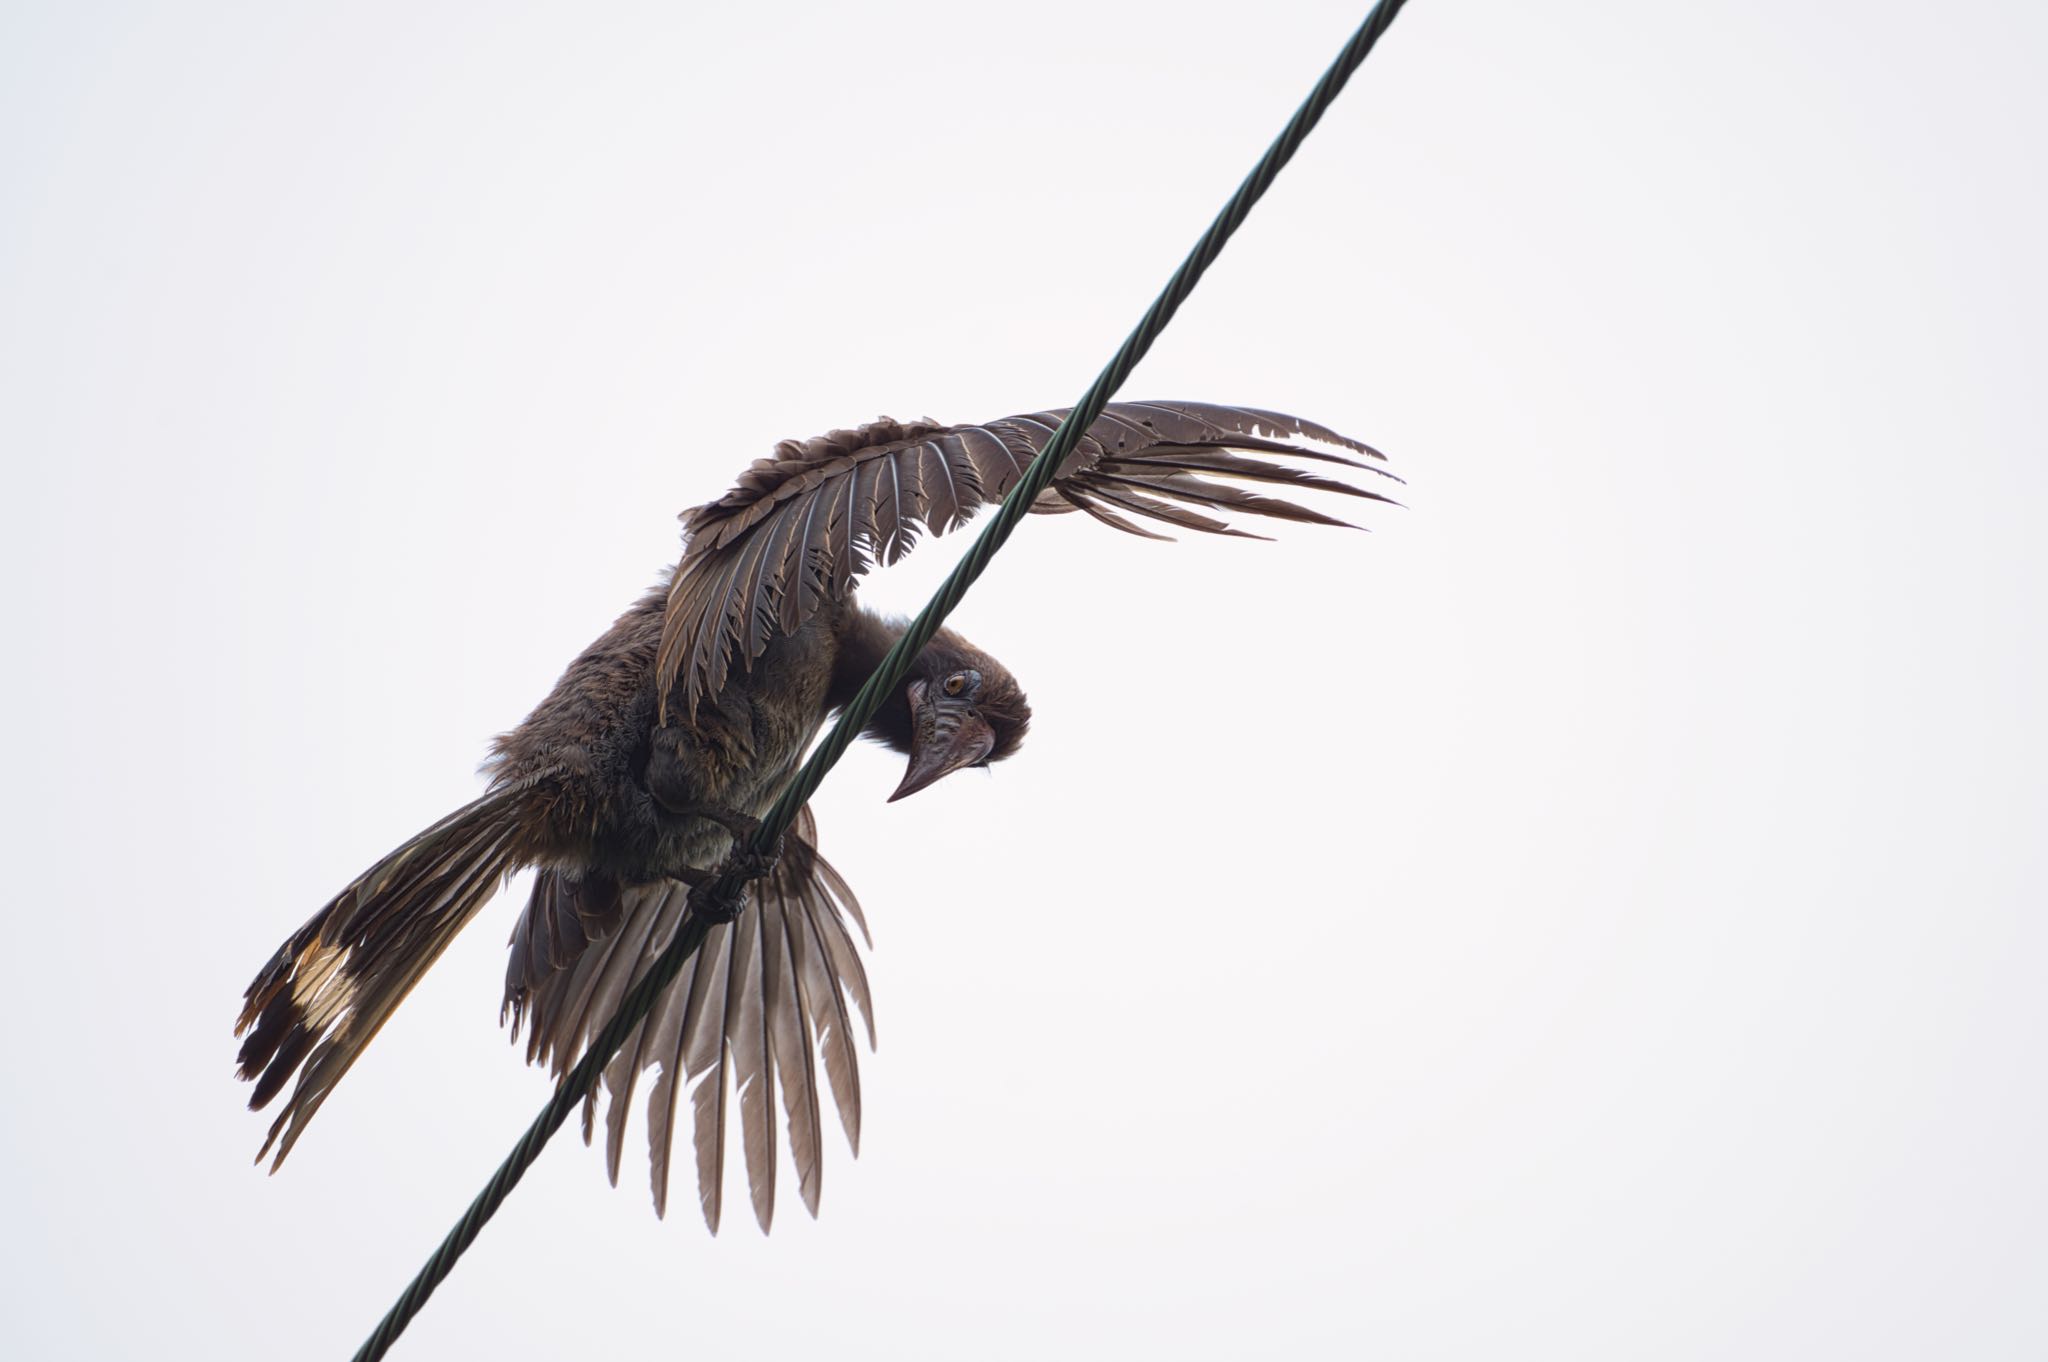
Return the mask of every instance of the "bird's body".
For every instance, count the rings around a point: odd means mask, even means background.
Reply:
[[[536,803],[525,858],[533,863],[610,876],[630,885],[680,877],[687,869],[714,865],[729,837],[727,828],[689,809],[709,807],[751,815],[764,811],[829,714],[843,617],[859,609],[849,601],[772,641],[756,663],[688,721],[660,723],[654,659],[660,642],[666,583],[635,604],[572,663],[554,689],[521,724],[498,739],[487,767],[498,783],[534,782],[557,791],[551,800]]]
[[[1057,411],[964,428],[881,422],[778,448],[723,497],[686,515],[686,554],[671,574],[578,656],[548,696],[492,749],[487,793],[381,859],[288,939],[247,991],[241,1069],[260,1108],[297,1078],[265,1145],[281,1162],[325,1098],[419,977],[516,868],[536,867],[534,890],[513,934],[504,1008],[527,1032],[528,1057],[566,1070],[692,909],[688,886],[708,879],[742,828],[771,804],[832,711],[848,702],[904,629],[859,604],[854,579],[907,553],[921,529],[942,534],[1006,492],[1058,423]],[[861,1109],[852,1015],[873,1026],[867,983],[850,925],[866,931],[850,889],[819,856],[807,809],[738,921],[712,924],[698,955],[608,1067],[608,1163],[616,1180],[629,1101],[643,1072],[652,1072],[647,1116],[656,1209],[665,1205],[671,1137],[681,1094],[687,1089],[706,1221],[718,1227],[728,1107],[737,1107],[757,1217],[765,1230],[773,1205],[777,1092],[805,1202],[815,1214],[821,1173],[820,1068],[855,1147]],[[1189,404],[1116,404],[1091,429],[1036,510],[1082,510],[1115,527],[1151,537],[1130,515],[1204,532],[1241,534],[1191,506],[1336,525],[1328,516],[1210,479],[1309,487],[1383,500],[1348,484],[1250,456],[1275,453],[1366,469],[1374,451],[1323,428],[1269,412]],[[1009,757],[1029,726],[1029,706],[1010,672],[957,634],[941,629],[864,732],[910,756],[898,798],[959,769]]]

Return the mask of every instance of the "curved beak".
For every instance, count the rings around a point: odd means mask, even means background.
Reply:
[[[965,701],[930,695],[925,681],[912,680],[907,693],[912,719],[912,741],[907,771],[889,803],[922,790],[953,771],[983,762],[994,747],[995,735],[989,724]]]

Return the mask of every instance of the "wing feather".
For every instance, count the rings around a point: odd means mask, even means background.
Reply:
[[[764,986],[765,964],[763,913],[749,908],[734,924],[735,938],[725,1017],[725,1048],[732,1058],[735,1093],[739,1109],[743,1152],[756,1219],[764,1233],[771,1228],[776,1171],[775,1127],[772,1115],[774,1078],[767,1033],[768,1021]]]
[[[1266,497],[1185,474],[1142,475],[1117,472],[1096,474],[1097,479],[1143,493],[1153,493],[1187,502],[1302,522],[1353,529],[1348,522],[1278,498]]]
[[[756,883],[745,926],[714,925],[699,952],[632,1035],[603,1075],[605,1167],[617,1184],[635,1095],[644,1091],[650,1185],[657,1214],[665,1214],[680,1100],[687,1091],[702,1210],[714,1233],[721,1220],[729,1127],[737,1123],[756,1217],[765,1227],[772,1215],[776,1175],[775,1122],[785,1120],[800,1196],[815,1216],[822,1187],[822,1084],[827,1084],[850,1147],[858,1153],[862,1103],[852,1013],[859,1009],[873,1043],[872,1004],[854,929],[865,939],[866,923],[846,881],[816,851],[816,823],[805,808],[785,842],[785,854],[769,877]],[[571,1067],[685,921],[688,891],[674,882],[625,889],[613,897],[543,869],[513,940],[536,943],[507,975],[507,1010],[515,1038],[524,1023],[529,1057],[559,1075]],[[585,1142],[596,1142],[596,1093],[584,1110]]]
[[[1237,529],[1224,522],[1148,496],[1138,492],[1112,485],[1104,478],[1090,481],[1088,489],[1092,495],[1125,511],[1190,530],[1232,537],[1249,538],[1264,538],[1249,532]]]
[[[673,1124],[676,1096],[688,1085],[683,1056],[684,1023],[701,982],[715,965],[707,966],[705,953],[712,948],[708,936],[698,955],[657,1002],[647,1022],[648,1039],[640,1050],[640,1063],[657,1071],[649,1090],[646,1116],[650,1154],[650,1183],[658,1217],[666,1212],[669,1134]],[[629,1108],[625,1095],[615,1095],[607,1119],[615,1128],[607,1150],[607,1173],[616,1187],[623,1150],[623,1135]]]
[[[857,1052],[853,1045],[851,1023],[842,981],[832,969],[816,915],[808,911],[798,915],[800,926],[794,941],[798,968],[808,993],[830,1005],[812,1009],[814,1037],[824,1058],[824,1065],[842,1127],[853,1153],[858,1156],[862,1109]]]
[[[962,492],[943,450],[935,442],[925,441],[912,446],[907,454],[918,472],[918,484],[925,497],[923,518],[935,535],[941,535],[964,523],[972,510],[963,500]]]
[[[799,910],[765,888],[756,902],[762,921],[764,992],[770,1044],[784,1106],[791,1156],[798,1173],[799,1191],[808,1212],[817,1216],[822,1176],[822,1134],[818,1108],[818,1088],[812,1012],[797,963],[793,921]]]
[[[997,435],[984,426],[961,426],[948,437],[973,464],[982,499],[989,502],[999,501],[1021,479],[1029,461],[1028,457],[1021,457]]]
[[[1109,510],[1079,487],[1060,485],[1053,489],[1064,499],[1110,527],[1140,537],[1172,543],[1172,537],[1145,528]]]
[[[738,924],[721,924],[724,940],[720,940],[714,982],[703,1005],[686,1025],[685,1048],[692,1071],[701,1067],[703,1075],[693,1090],[693,1143],[697,1155],[700,1199],[708,1227],[715,1235],[721,1219],[725,1160],[724,1134],[727,1122],[727,1104],[731,1094],[734,1046],[726,1034],[734,1020],[732,968],[739,963],[735,947]],[[715,1029],[708,1024],[715,1004],[720,1023]],[[658,1201],[657,1214],[666,1208]],[[713,944],[707,936],[705,950]]]
[[[750,667],[777,631],[792,633],[829,601],[845,599],[866,570],[894,563],[914,547],[921,533],[948,534],[1010,491],[1068,413],[1058,408],[958,428],[888,420],[778,445],[772,457],[754,462],[723,497],[685,513],[686,548],[673,578],[658,661],[663,680],[662,708],[678,689],[687,715],[722,688],[734,667]],[[1384,502],[1391,499],[1341,476],[1309,471],[1283,459],[1392,477],[1377,450],[1316,423],[1262,409],[1181,402],[1113,403],[1077,443],[1033,512],[1083,511],[1115,529],[1148,538],[1166,538],[1143,525],[1147,521],[1204,533],[1259,538],[1205,512],[1333,525],[1347,523],[1294,502],[1225,484],[1247,481]]]
[[[780,625],[784,633],[793,633],[817,608],[822,586],[813,572],[822,499],[815,496],[805,496],[790,503],[791,529],[785,540],[778,576],[781,593]]]

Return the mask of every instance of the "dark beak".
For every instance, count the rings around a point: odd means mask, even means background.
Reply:
[[[991,727],[967,701],[930,695],[925,681],[912,680],[907,693],[912,719],[912,740],[908,768],[897,790],[889,797],[891,803],[927,787],[953,771],[983,762],[995,746],[995,736]]]

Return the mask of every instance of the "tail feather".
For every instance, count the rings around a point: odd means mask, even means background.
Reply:
[[[256,1157],[259,1163],[276,1148],[272,1169],[280,1166],[321,1104],[430,966],[522,860],[519,835],[525,795],[533,782],[496,789],[419,834],[358,877],[286,941],[249,987],[235,1032],[246,1037],[239,1053],[239,1078],[254,1082],[251,1109],[266,1107],[296,1075],[296,1082]]]
[[[743,922],[710,926],[697,955],[628,1037],[604,1072],[606,1170],[617,1185],[635,1092],[644,1092],[651,1186],[657,1215],[666,1212],[676,1132],[686,1130],[695,1152],[702,1214],[714,1233],[722,1218],[729,1118],[737,1111],[753,1211],[764,1230],[770,1223],[777,1170],[773,1110],[780,1097],[799,1194],[815,1216],[821,1191],[825,1086],[851,1146],[858,1153],[861,1115],[855,1011],[873,1039],[872,1001],[858,946],[868,931],[852,889],[816,851],[816,824],[806,807],[785,841],[782,858],[768,877],[753,884]],[[528,1060],[546,1064],[558,1077],[577,1061],[680,929],[686,917],[689,891],[678,881],[615,888],[550,867],[539,872],[525,917],[514,932],[504,1011],[517,1041],[523,1025]],[[595,1142],[598,1089],[592,1088],[582,1114],[585,1142]]]

